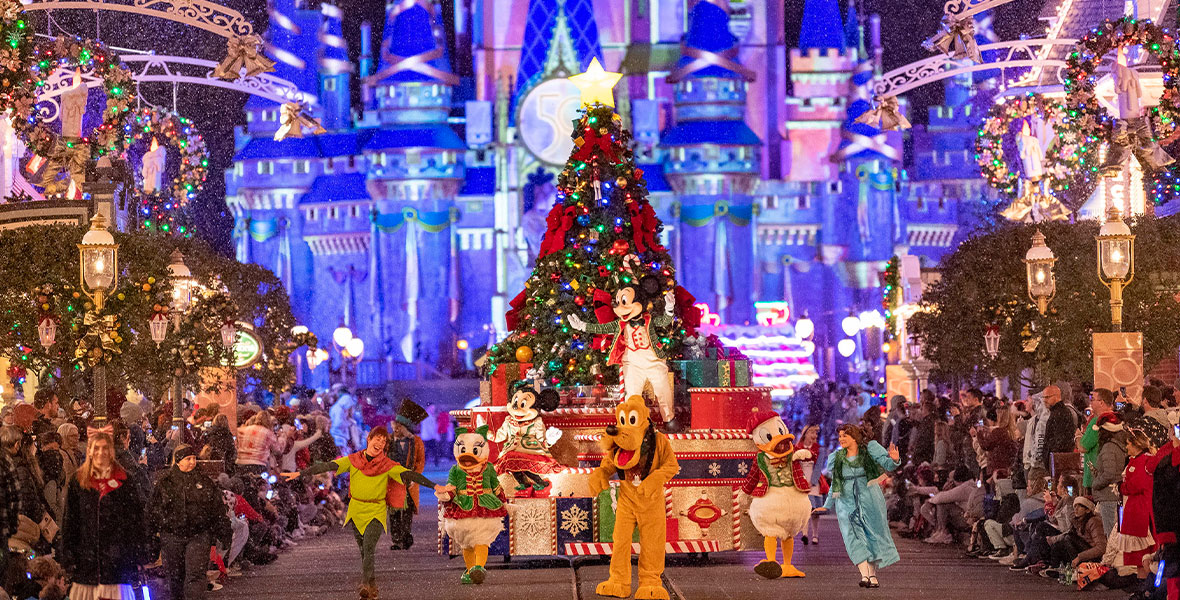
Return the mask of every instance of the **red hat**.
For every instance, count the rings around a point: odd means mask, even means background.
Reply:
[[[754,408],[749,415],[747,421],[747,434],[753,434],[755,429],[763,423],[779,417],[777,413],[773,411],[760,411],[756,408]]]

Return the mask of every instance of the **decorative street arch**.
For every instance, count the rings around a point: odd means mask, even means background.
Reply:
[[[268,99],[280,104],[291,102],[299,102],[310,106],[317,104],[317,96],[301,91],[290,81],[268,74],[261,74],[232,81],[223,80],[212,75],[216,62],[197,58],[148,54],[123,54],[120,59],[132,72],[133,79],[138,83],[171,83],[175,85],[185,83],[212,86],[236,91]],[[57,120],[60,109],[59,96],[72,86],[72,72],[62,71],[56,74],[39,90],[38,98],[40,114],[48,123]],[[87,72],[82,72],[82,82],[89,87],[102,86],[102,79]]]
[[[239,12],[209,0],[23,0],[25,11],[69,9],[124,12],[166,19],[182,23],[211,32],[226,38],[249,36],[254,33],[253,25]]]
[[[1078,41],[1073,39],[1027,39],[992,43],[980,46],[980,52],[997,51],[1004,55],[1000,60],[984,63],[972,63],[953,59],[943,54],[911,63],[883,74],[874,85],[874,94],[878,96],[896,96],[926,84],[972,72],[999,69],[1003,77],[1012,69],[1035,67],[1054,70],[1053,76],[1059,83],[1063,81],[1065,60],[1040,58],[1042,51],[1056,47],[1073,47]]]

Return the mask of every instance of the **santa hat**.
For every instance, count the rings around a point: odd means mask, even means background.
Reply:
[[[1116,413],[1107,413],[1100,416],[1095,424],[1094,428],[1095,430],[1102,429],[1113,432],[1120,431],[1123,429],[1122,419]]]
[[[754,408],[748,417],[747,424],[747,434],[753,434],[755,429],[763,423],[779,417],[779,415],[773,411],[760,411],[756,408]]]
[[[1091,512],[1095,511],[1096,506],[1094,502],[1088,498],[1084,496],[1080,496],[1075,498],[1073,502],[1073,506],[1082,506],[1086,508]]]

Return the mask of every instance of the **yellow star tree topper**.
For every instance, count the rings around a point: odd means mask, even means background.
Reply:
[[[580,88],[582,103],[588,105],[596,102],[611,107],[615,106],[612,89],[621,77],[620,73],[607,72],[602,67],[597,58],[594,58],[588,67],[586,72],[567,78]]]

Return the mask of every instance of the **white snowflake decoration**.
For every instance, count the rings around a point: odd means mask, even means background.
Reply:
[[[544,535],[549,531],[548,522],[549,514],[542,503],[537,503],[535,507],[521,506],[514,518],[514,524],[518,532],[525,535],[532,536],[539,536]]]
[[[577,536],[584,531],[589,530],[590,526],[589,522],[590,514],[579,506],[575,504],[568,509],[562,512],[561,516],[563,520],[561,528],[566,531],[572,536]]]
[[[721,466],[717,462],[713,462],[708,465],[708,471],[711,476],[715,477],[719,476],[721,470]]]
[[[749,467],[746,463],[742,462],[737,467],[740,474],[744,476],[748,473]]]

